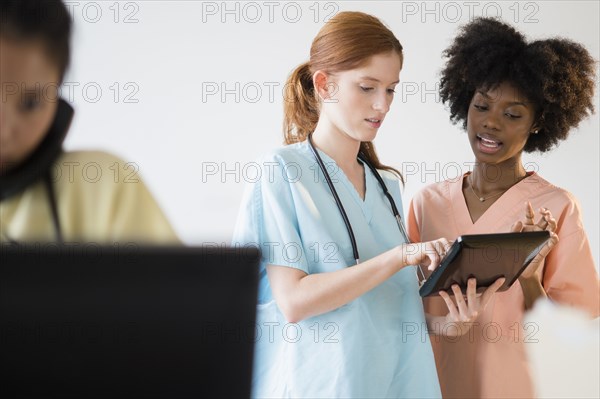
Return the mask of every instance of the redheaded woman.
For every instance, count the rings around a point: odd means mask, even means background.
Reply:
[[[375,17],[356,12],[341,12],[328,22],[313,41],[309,62],[299,66],[289,77],[285,113],[285,146],[264,158],[262,179],[247,188],[233,241],[240,244],[256,243],[263,249],[260,278],[256,355],[253,395],[259,397],[393,397],[432,398],[440,395],[414,264],[434,269],[447,249],[446,239],[407,245],[402,222],[399,173],[379,161],[372,143],[391,106],[403,61],[402,47],[391,31]],[[488,300],[499,285],[495,284],[480,297],[475,298],[475,287],[471,285],[469,306],[458,309],[452,304],[453,316],[437,319],[438,323],[469,321]]]

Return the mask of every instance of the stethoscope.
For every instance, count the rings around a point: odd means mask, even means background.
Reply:
[[[331,192],[344,222],[351,242],[353,254],[356,264],[360,264],[360,258],[354,233],[345,210],[331,179],[321,158],[312,141],[312,132],[307,139],[310,148],[323,174]],[[389,202],[401,234],[406,243],[410,243],[408,235],[395,202],[380,174],[377,170],[366,158],[362,152],[358,152],[358,159],[369,168],[375,177]],[[417,269],[417,278],[420,284],[425,280],[425,276],[420,266]],[[419,270],[421,274],[421,279],[419,276]]]

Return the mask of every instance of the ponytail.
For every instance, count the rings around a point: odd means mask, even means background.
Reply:
[[[285,86],[284,107],[284,118],[283,127],[285,144],[291,144],[304,141],[309,134],[313,132],[317,124],[319,117],[319,104],[315,92],[310,67],[308,61],[295,69],[288,79]]]

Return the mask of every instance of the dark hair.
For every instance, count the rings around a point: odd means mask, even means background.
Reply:
[[[535,111],[535,122],[539,133],[530,135],[524,147],[525,152],[547,152],[560,141],[566,139],[571,128],[577,127],[580,121],[594,112],[593,100],[596,62],[582,45],[563,38],[556,38],[527,42],[524,36],[512,27],[496,19],[490,18],[477,18],[462,28],[459,34],[444,52],[447,62],[441,74],[440,93],[442,101],[450,106],[450,118],[454,123],[461,122],[466,129],[469,105],[476,90],[487,90],[495,88],[505,82],[513,84],[529,101],[533,102]]]
[[[401,44],[391,31],[376,17],[360,12],[340,12],[328,21],[321,29],[313,41],[310,52],[310,60],[297,67],[288,78],[286,85],[286,97],[284,103],[284,138],[285,144],[289,144],[304,141],[315,128],[319,119],[320,105],[316,96],[312,79],[313,72],[321,70],[331,73],[350,70],[361,66],[372,56],[396,51],[402,64],[403,57]],[[392,167],[381,164],[372,142],[361,142],[360,150],[371,164],[377,168],[395,173],[403,181],[400,172]]]
[[[47,54],[57,65],[59,69],[60,83],[63,79],[70,60],[70,38],[72,26],[71,18],[66,7],[61,0],[1,0],[0,5],[0,36],[13,40],[24,41],[33,41],[38,40],[42,43]]]

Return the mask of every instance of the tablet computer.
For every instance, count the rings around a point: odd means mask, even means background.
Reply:
[[[506,277],[505,281],[498,291],[504,291],[511,287],[521,274],[550,238],[550,233],[546,231],[533,232],[466,235],[459,236],[436,269],[423,284],[419,292],[422,297],[438,295],[439,291],[445,291],[452,294],[451,286],[457,283],[461,288],[462,292],[466,294],[467,280],[474,276],[477,280],[477,292],[482,292],[499,278]]]

